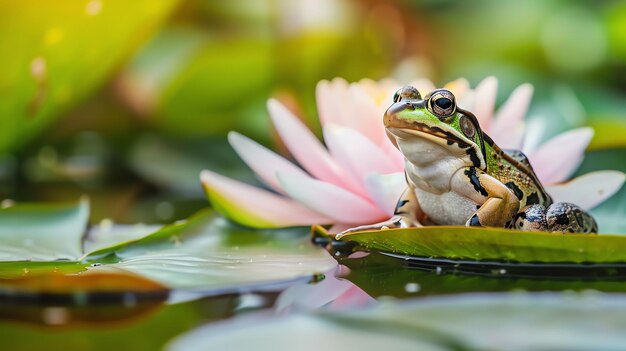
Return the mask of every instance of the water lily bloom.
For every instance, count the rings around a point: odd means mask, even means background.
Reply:
[[[323,131],[324,144],[294,115],[277,100],[269,99],[267,106],[273,123],[281,139],[298,165],[235,131],[228,134],[228,140],[237,153],[270,190],[252,186],[206,170],[201,173],[201,181],[214,207],[232,220],[251,227],[276,227],[321,224],[336,224],[335,231],[358,225],[374,223],[387,219],[393,214],[396,202],[405,186],[403,156],[387,138],[382,121],[383,114],[392,102],[393,93],[401,86],[390,80],[376,81],[366,80],[350,84],[342,79],[319,82],[316,92],[319,116]],[[622,185],[625,178],[623,173],[615,171],[600,171],[587,174],[565,183],[582,161],[584,152],[593,135],[591,128],[578,128],[560,134],[536,148],[532,144],[533,131],[527,129],[524,120],[531,100],[533,89],[530,84],[519,85],[496,112],[495,105],[498,81],[493,77],[487,77],[472,90],[466,79],[459,79],[444,86],[454,93],[460,106],[476,114],[482,128],[497,144],[506,149],[521,149],[526,153],[538,176],[555,201],[573,202],[585,209],[590,209],[614,194]],[[436,88],[430,81],[423,79],[410,83],[424,94]]]

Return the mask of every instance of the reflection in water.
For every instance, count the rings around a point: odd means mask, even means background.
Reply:
[[[18,322],[42,326],[72,328],[79,327],[92,327],[104,325],[116,325],[122,323],[128,323],[140,320],[159,310],[163,306],[164,298],[143,300],[139,299],[132,304],[105,303],[82,305],[66,305],[42,303],[16,303],[10,299],[0,301],[0,321],[7,322]],[[114,296],[110,295],[104,299],[109,299]]]
[[[558,279],[554,277],[521,277],[513,275],[510,267],[498,272],[487,271],[483,274],[461,274],[462,266],[429,265],[376,254],[337,257],[340,263],[337,269],[307,283],[303,280],[293,281],[286,289],[282,286],[274,291],[262,290],[262,285],[236,294],[225,294],[203,297],[199,292],[151,290],[129,293],[132,289],[120,289],[116,291],[96,291],[77,293],[75,287],[59,281],[49,285],[62,290],[35,291],[26,287],[41,286],[30,281],[13,284],[11,289],[3,280],[0,289],[0,349],[24,350],[41,349],[158,349],[177,336],[201,325],[231,318],[239,319],[250,312],[262,310],[266,320],[298,312],[320,310],[328,312],[354,310],[377,305],[377,300],[390,297],[404,299],[425,296],[474,292],[596,290],[610,292],[626,292],[626,283],[619,280],[602,280],[595,277]],[[172,298],[178,293],[195,297],[190,299]],[[50,333],[50,330],[62,330],[57,333]],[[14,344],[19,339],[19,346]],[[22,289],[18,294],[18,286]]]
[[[344,279],[338,279],[335,275],[341,275],[346,274],[350,270],[344,266],[339,266],[335,272],[330,272],[325,275],[325,279],[315,283],[294,285],[286,289],[280,294],[274,307],[277,313],[284,313],[303,310],[306,311],[322,308],[333,310],[338,310],[361,307],[373,304],[377,301],[352,282]]]
[[[558,291],[571,290],[575,291],[592,290],[607,292],[626,292],[626,282],[622,279],[613,279],[614,276],[569,276],[557,277],[558,268],[544,268],[554,273],[550,275],[515,275],[515,267],[497,268],[493,271],[487,271],[477,274],[462,270],[462,266],[443,267],[441,263],[428,266],[420,265],[396,258],[384,256],[380,254],[372,254],[364,258],[358,259],[340,258],[340,263],[350,268],[350,272],[345,278],[351,281],[373,297],[390,296],[398,298],[406,298],[420,296],[474,292],[541,291]]]
[[[37,325],[72,327],[76,326],[108,324],[140,318],[159,309],[169,296],[169,290],[160,284],[134,275],[114,273],[94,273],[87,272],[80,274],[69,274],[53,273],[29,275],[22,277],[0,279],[0,320],[24,322]]]

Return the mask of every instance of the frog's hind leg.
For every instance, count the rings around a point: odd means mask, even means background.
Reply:
[[[598,233],[598,227],[594,218],[578,206],[570,203],[561,202],[550,205],[546,213],[546,219],[550,232],[575,233]]]
[[[561,202],[550,205],[547,209],[542,205],[534,205],[528,206],[515,216],[507,227],[527,231],[541,231],[561,233],[597,233],[598,229],[597,224],[593,217],[579,207],[570,203]]]

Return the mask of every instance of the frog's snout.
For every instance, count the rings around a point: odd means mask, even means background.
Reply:
[[[406,101],[407,102],[397,102],[392,104],[386,111],[384,115],[383,122],[386,127],[392,127],[397,120],[397,115],[403,111],[408,110],[415,110],[415,106],[410,102]]]

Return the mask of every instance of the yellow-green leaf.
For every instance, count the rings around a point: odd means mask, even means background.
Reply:
[[[357,245],[356,249],[362,249],[407,256],[462,260],[498,261],[528,263],[532,262],[545,263],[605,263],[626,262],[626,236],[614,235],[555,234],[549,233],[529,232],[492,228],[475,228],[452,226],[431,226],[429,227],[355,232],[342,236],[339,240],[343,242],[353,242]],[[329,236],[324,228],[318,226],[313,228],[315,235]]]

